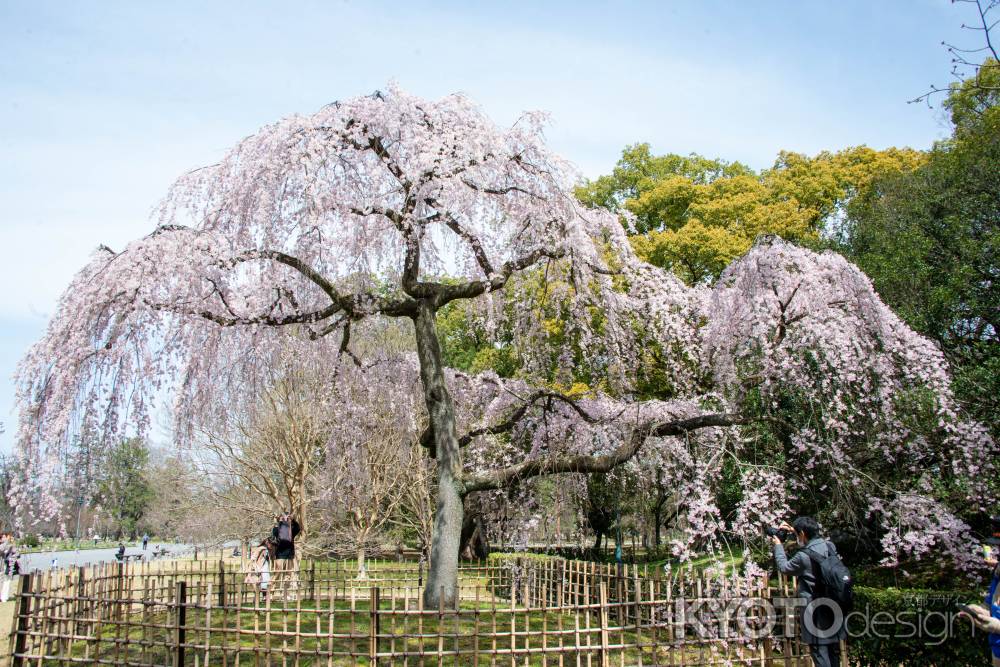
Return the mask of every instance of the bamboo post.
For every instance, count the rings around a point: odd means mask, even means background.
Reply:
[[[633,571],[634,616],[633,617],[635,638],[641,665],[642,647],[642,588],[638,576],[637,567]]]
[[[372,666],[377,665],[378,649],[379,619],[380,589],[376,586],[370,587],[370,622],[369,661]]]
[[[204,665],[207,667],[210,663],[211,634],[212,626],[212,616],[211,612],[212,608],[211,603],[212,599],[211,582],[209,582],[206,587],[205,606],[204,652]],[[220,600],[223,602],[219,606],[224,609],[224,595],[222,595],[220,589]],[[197,649],[195,652],[197,666]],[[220,566],[223,561],[220,560]]]
[[[444,637],[443,635],[444,599],[444,587],[442,586],[439,591],[437,619],[437,649],[438,667],[443,666]]]
[[[600,661],[601,667],[610,667],[609,642],[609,637],[608,628],[609,624],[607,600],[607,582],[602,580],[599,584],[600,626]]]
[[[176,636],[176,642],[174,658],[174,667],[183,667],[184,663],[184,652],[186,636],[186,582],[182,580],[176,582],[176,594],[175,599],[177,620],[175,636]]]
[[[480,621],[480,586],[476,584],[475,593],[474,622],[473,637],[474,644],[473,649],[473,667],[478,667],[479,663],[480,641],[479,623]]]
[[[124,561],[117,564],[116,587],[115,599],[118,603],[113,606],[114,611],[112,618],[117,621],[121,621],[121,603],[123,596],[125,565]]]
[[[12,647],[11,651],[12,657],[11,667],[22,667],[25,663],[23,655],[26,649],[33,578],[33,574],[21,575],[20,588],[18,595],[16,625],[16,629],[12,636]]]
[[[226,574],[224,560],[220,557],[219,564],[217,588],[218,592],[218,600],[217,607],[224,607],[226,604]]]
[[[84,614],[86,604],[83,599],[85,596],[86,587],[85,586],[86,581],[85,568],[81,565],[78,569],[78,573],[76,589],[76,595],[77,599],[74,605],[74,617],[72,625],[72,633],[74,637],[80,634],[80,619]]]

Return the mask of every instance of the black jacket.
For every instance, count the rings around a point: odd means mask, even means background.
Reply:
[[[291,523],[292,541],[284,541],[279,539],[279,526],[275,525],[272,530],[272,538],[276,545],[275,554],[275,559],[293,559],[295,555],[294,540],[301,530],[298,522],[293,518]]]

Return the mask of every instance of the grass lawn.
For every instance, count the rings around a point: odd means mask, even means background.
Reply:
[[[736,550],[714,555],[704,555],[682,563],[674,558],[666,558],[649,562],[649,567],[652,572],[653,567],[662,569],[666,564],[670,564],[672,572],[700,572],[709,567],[715,566],[722,562],[725,566],[726,571],[738,570],[742,569],[745,558],[743,552]]]

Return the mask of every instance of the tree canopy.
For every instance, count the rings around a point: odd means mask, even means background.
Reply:
[[[817,245],[824,227],[834,223],[850,200],[865,189],[878,174],[910,170],[924,161],[922,153],[908,149],[875,150],[861,146],[834,152],[823,152],[813,157],[783,150],[771,168],[758,173],[743,164],[698,156],[652,155],[648,143],[626,147],[613,173],[577,187],[577,195],[586,205],[611,207],[626,214],[626,225],[635,229],[631,240],[640,256],[657,266],[672,269],[689,283],[709,282],[717,278],[724,268],[747,251],[759,234],[772,234],[807,245]]]
[[[539,115],[527,113],[510,128],[499,128],[463,96],[426,101],[394,89],[281,120],[242,141],[219,162],[180,178],[161,205],[157,230],[117,252],[102,247],[71,283],[46,333],[19,364],[20,452],[40,465],[40,485],[81,425],[109,440],[148,426],[151,401],[161,389],[172,389],[180,443],[200,424],[219,419],[240,395],[260,395],[283,357],[309,354],[338,378],[338,395],[324,405],[345,428],[364,419],[364,396],[402,392],[397,405],[415,406],[399,433],[413,433],[437,466],[437,502],[425,602],[453,604],[465,498],[547,475],[601,473],[636,463],[681,493],[687,530],[672,546],[679,557],[735,534],[747,539],[764,517],[794,501],[801,508],[824,496],[826,517],[879,541],[888,561],[940,553],[969,569],[971,537],[958,509],[992,500],[981,461],[998,450],[981,425],[964,419],[952,395],[946,362],[933,343],[909,329],[876,295],[867,277],[842,257],[763,234],[708,287],[703,276],[687,275],[693,286],[637,255],[618,217],[605,209],[584,207],[573,197],[573,170],[543,145]],[[623,202],[625,208],[674,178],[690,180],[690,202],[709,221],[715,205],[697,197],[703,187],[730,194],[727,208],[802,205],[816,221],[833,213],[853,180],[791,178],[697,158],[656,161],[638,150],[635,162],[662,179]],[[412,321],[411,347],[388,353],[362,345],[377,324],[393,317]],[[719,488],[736,478],[741,486],[733,521],[719,511]],[[440,326],[464,305],[482,326],[465,333]],[[843,162],[869,174],[875,158],[861,149]],[[645,219],[670,232],[666,209],[656,205]],[[490,372],[497,361],[510,361],[510,374]],[[781,172],[794,173],[798,159],[787,155]],[[448,363],[468,363],[474,374],[447,367]],[[657,371],[645,367],[653,349]]]
[[[945,103],[954,126],[953,136],[935,146],[924,165],[910,172],[884,176],[852,206],[841,242],[843,250],[871,277],[879,293],[911,326],[940,343],[954,369],[957,394],[975,416],[996,428],[1000,391],[1000,342],[998,338],[1000,298],[997,282],[1000,272],[1000,153],[1000,69],[983,66],[978,77],[956,85]]]

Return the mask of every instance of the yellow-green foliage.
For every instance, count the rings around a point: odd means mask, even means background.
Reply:
[[[614,172],[578,188],[577,195],[586,204],[607,206],[633,214],[636,233],[632,240],[636,253],[649,262],[673,270],[690,284],[715,279],[727,265],[747,251],[760,234],[772,234],[807,245],[818,244],[823,226],[835,218],[854,196],[869,186],[874,178],[889,173],[912,170],[927,160],[924,152],[892,148],[881,151],[861,146],[809,157],[799,153],[781,151],[773,167],[757,174],[741,164],[707,159],[699,156],[651,155],[647,143],[626,148]]]

